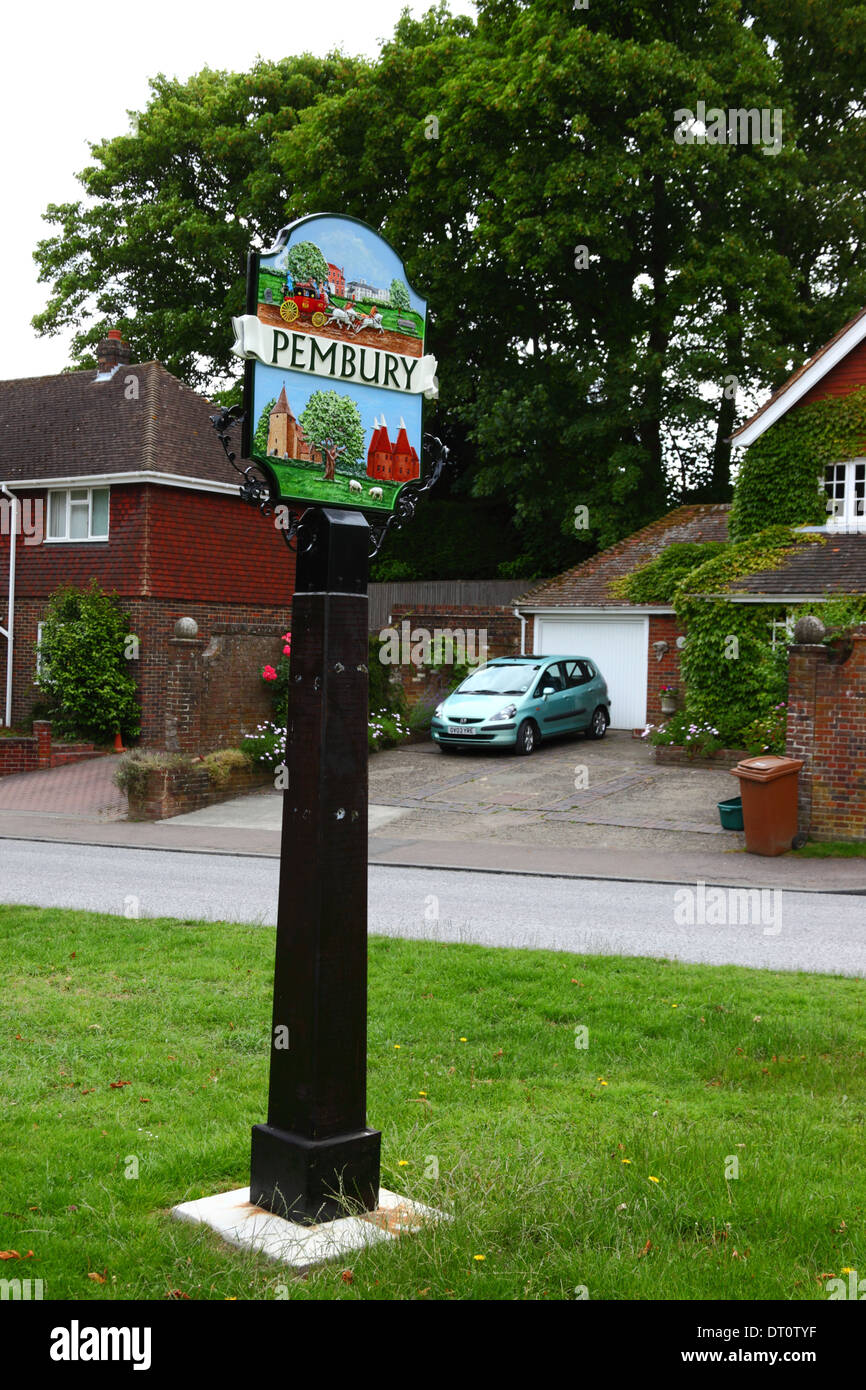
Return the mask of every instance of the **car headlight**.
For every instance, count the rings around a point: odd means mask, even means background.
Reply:
[[[444,702],[440,702],[436,707],[433,713],[433,718],[441,718],[444,706]]]
[[[502,709],[489,719],[488,722],[492,722],[505,721],[512,718],[516,713],[516,707],[513,703]]]

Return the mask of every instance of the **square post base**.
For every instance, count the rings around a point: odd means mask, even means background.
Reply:
[[[322,1140],[311,1140],[266,1124],[258,1124],[252,1130],[250,1200],[253,1204],[299,1224],[316,1224],[337,1219],[361,1210],[372,1211],[378,1204],[381,1136],[380,1132],[367,1129]]]

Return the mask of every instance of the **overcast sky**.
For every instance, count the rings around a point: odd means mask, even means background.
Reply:
[[[418,16],[431,7],[431,0],[281,0],[269,5],[246,6],[239,0],[150,0],[145,7],[94,1],[85,6],[42,0],[35,12],[16,4],[5,7],[2,40],[3,71],[0,93],[4,191],[2,229],[3,334],[0,338],[0,379],[54,374],[70,364],[66,339],[37,337],[29,321],[42,307],[49,286],[38,284],[32,253],[37,242],[52,231],[40,218],[48,204],[77,200],[82,193],[74,174],[91,162],[88,144],[127,131],[129,110],[141,110],[148,101],[148,78],[160,72],[184,79],[205,67],[243,72],[260,56],[270,60],[306,50],[322,55],[339,46],[347,53],[374,57],[392,31],[403,7]],[[451,12],[475,13],[471,0],[450,0]]]

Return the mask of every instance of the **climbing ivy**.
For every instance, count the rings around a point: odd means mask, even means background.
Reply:
[[[731,538],[738,541],[773,524],[818,524],[826,520],[826,501],[820,485],[827,464],[850,460],[862,453],[866,444],[866,385],[844,397],[821,400],[789,412],[747,449],[734,491],[729,527]]]
[[[823,537],[795,532],[790,526],[776,525],[727,546],[724,551],[691,570],[679,584],[673,597],[676,614],[687,635],[680,666],[687,690],[687,708],[695,720],[711,720],[723,742],[735,747],[747,728],[786,699],[787,681],[786,645],[783,639],[772,646],[772,622],[785,616],[785,605],[745,604],[733,602],[727,595],[735,581],[748,575],[777,567],[798,545],[823,543]]]
[[[679,583],[694,569],[725,550],[729,543],[722,541],[708,542],[681,542],[669,544],[657,557],[644,566],[628,575],[612,581],[609,587],[612,592],[635,604],[672,604],[674,593]]]

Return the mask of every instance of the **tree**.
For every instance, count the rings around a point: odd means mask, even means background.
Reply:
[[[336,449],[344,451],[341,461],[342,471],[358,473],[357,462],[363,454],[364,434],[360,412],[355,402],[349,397],[340,395],[334,390],[313,392],[300,416],[299,423],[312,446],[325,455],[325,442],[330,440]],[[326,477],[333,476],[333,464],[326,463]]]
[[[52,703],[51,721],[61,734],[107,740],[118,731],[131,738],[139,734],[140,709],[132,667],[138,655],[138,640],[129,633],[129,615],[122,611],[117,595],[104,593],[93,579],[86,590],[64,585],[50,597],[41,635],[39,685]]]
[[[389,295],[391,307],[398,310],[410,310],[410,301],[408,289],[404,281],[398,278],[393,278],[391,282]]]
[[[288,249],[286,257],[287,265],[294,281],[303,283],[314,279],[318,282],[324,281],[328,275],[328,264],[319,247],[314,242],[304,241],[295,244]]]
[[[682,0],[595,0],[585,11],[551,0],[478,0],[478,23],[440,7],[415,20],[405,12],[375,64],[300,59],[257,67],[249,77],[203,74],[182,88],[160,80],[134,134],[95,148],[102,167],[85,172],[93,206],[54,210],[59,234],[36,253],[55,294],[40,327],[128,303],[129,341],[193,373],[226,368],[228,313],[241,311],[242,216],[266,237],[289,219],[335,205],[381,229],[404,260],[408,280],[430,301],[429,350],[438,357],[441,403],[426,419],[463,463],[450,492],[508,504],[523,550],[502,558],[525,572],[555,572],[658,516],[672,501],[729,496],[730,431],[747,410],[866,301],[866,164],[861,74],[866,66],[866,5],[812,0]],[[782,113],[782,148],[768,155],[761,144],[677,143],[674,112],[710,105]],[[185,283],[163,285],[165,239],[179,235]],[[178,148],[199,160],[205,191],[186,178]],[[214,145],[208,130],[214,117],[238,144]],[[576,505],[588,507],[589,530],[575,531]],[[292,92],[290,116],[281,104],[280,83]],[[107,321],[81,335],[87,350]],[[232,237],[233,270],[226,272],[225,247]],[[262,94],[253,106],[246,83]]]
[[[267,457],[267,445],[270,422],[270,415],[276,404],[276,398],[272,398],[264,406],[256,426],[251,447],[254,454]]]

